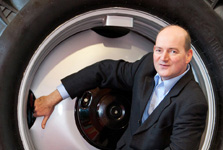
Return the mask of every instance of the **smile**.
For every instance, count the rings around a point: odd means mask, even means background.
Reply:
[[[170,66],[171,65],[163,64],[159,64],[160,66],[166,68]]]

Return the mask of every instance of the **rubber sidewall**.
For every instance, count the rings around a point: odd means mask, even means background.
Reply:
[[[223,86],[223,35],[223,21],[216,15],[214,11],[201,0],[192,1],[184,0],[180,1],[172,0],[167,1],[163,0],[159,1],[155,0],[133,0],[129,1],[123,0],[115,0],[111,1],[103,0],[84,0],[80,1],[68,0],[31,0],[17,15],[15,18],[6,29],[0,38],[0,106],[0,149],[23,149],[23,147],[18,128],[17,113],[17,105],[19,89],[24,72],[33,54],[43,40],[57,27],[61,24],[70,19],[85,12],[92,11],[98,9],[112,7],[120,7],[129,8],[146,12],[157,16],[170,23],[178,24],[186,28],[190,33],[192,37],[192,44],[196,46],[203,61],[204,61],[214,87],[217,114],[216,118],[214,135],[213,140],[211,145],[211,149],[222,149],[223,147],[221,140],[222,138],[222,126]]]

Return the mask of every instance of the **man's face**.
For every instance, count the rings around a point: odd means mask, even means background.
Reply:
[[[185,38],[186,32],[182,29],[178,27],[169,27],[161,31],[157,37],[155,46],[154,47],[154,52],[153,56],[154,60],[154,65],[156,70],[163,80],[167,80],[175,77],[183,73],[186,69],[187,65],[190,61],[193,53],[191,49],[190,50],[186,52],[184,47],[185,43]]]

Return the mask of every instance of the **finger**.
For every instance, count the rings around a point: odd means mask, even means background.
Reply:
[[[49,118],[49,116],[45,116],[42,122],[42,126],[41,124],[43,130],[44,128],[45,130],[45,126]]]
[[[34,107],[35,107],[39,104],[37,104],[39,100],[40,99],[36,99],[34,102]]]
[[[36,119],[37,117],[37,115],[35,111],[33,114],[33,115]]]
[[[37,110],[35,109],[33,112],[33,116],[37,118],[37,117],[41,117],[40,116]]]
[[[33,117],[38,118],[36,117],[41,117],[43,115],[39,115],[36,111],[33,113]]]

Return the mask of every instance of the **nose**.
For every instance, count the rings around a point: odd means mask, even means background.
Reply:
[[[164,51],[161,56],[160,59],[163,61],[168,61],[169,59],[169,55],[167,51]]]

